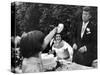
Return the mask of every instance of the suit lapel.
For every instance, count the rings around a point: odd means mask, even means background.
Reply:
[[[90,23],[90,21],[87,25],[87,27],[86,27],[82,38],[84,38],[86,35],[86,29],[89,27]]]
[[[79,30],[80,28],[79,32],[79,36],[81,40],[81,35],[82,25],[82,21],[80,24]]]

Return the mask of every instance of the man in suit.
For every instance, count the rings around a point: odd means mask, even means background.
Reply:
[[[76,30],[74,27],[74,37],[73,50],[74,48],[73,62],[75,62],[79,64],[87,66],[91,66],[93,61],[93,60],[97,59],[97,33],[96,28],[97,28],[95,24],[92,22],[90,20],[92,16],[91,13],[91,8],[89,7],[83,7],[82,18],[82,22],[78,23],[80,22],[77,22],[75,28],[76,26]]]

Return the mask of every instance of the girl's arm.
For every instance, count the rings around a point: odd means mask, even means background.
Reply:
[[[44,50],[52,39],[55,34],[57,31],[57,27],[55,27],[44,39],[43,45],[42,46],[43,50]]]

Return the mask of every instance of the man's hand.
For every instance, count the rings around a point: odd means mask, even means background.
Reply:
[[[87,47],[86,46],[82,46],[79,50],[79,52],[83,53],[87,51]]]
[[[93,68],[97,68],[98,66],[98,60],[96,59],[97,60],[93,60],[92,65]]]
[[[73,49],[76,50],[77,50],[77,46],[75,42],[73,45]]]

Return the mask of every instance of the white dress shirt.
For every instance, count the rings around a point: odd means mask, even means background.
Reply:
[[[83,22],[81,32],[81,39],[83,37],[85,30],[89,22],[88,20],[88,22],[84,23],[86,22]]]

